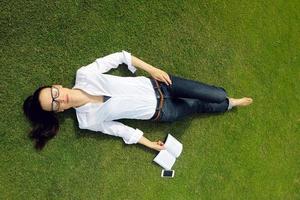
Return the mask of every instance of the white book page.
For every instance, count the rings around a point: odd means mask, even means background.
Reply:
[[[172,156],[179,157],[182,151],[183,147],[183,145],[175,138],[170,134],[169,133],[166,141],[164,145],[165,148],[172,154],[174,155]]]
[[[154,161],[165,169],[167,170],[171,170],[171,169],[175,162],[176,158],[166,150],[161,150],[158,155],[154,158]]]

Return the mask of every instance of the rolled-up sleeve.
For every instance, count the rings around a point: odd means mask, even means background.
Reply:
[[[105,73],[109,71],[109,70],[113,68],[117,68],[120,64],[124,64],[123,63],[127,65],[129,70],[133,73],[137,70],[132,64],[131,54],[128,52],[123,50],[122,52],[117,52],[97,59],[92,63],[86,66],[83,67],[94,73]]]
[[[106,134],[116,136],[118,137],[122,137],[124,142],[127,144],[135,144],[139,141],[143,134],[143,133],[141,130],[132,128],[132,127],[127,126],[119,122],[113,121],[105,121],[101,123],[100,123],[86,129],[89,129],[93,131],[99,131]]]

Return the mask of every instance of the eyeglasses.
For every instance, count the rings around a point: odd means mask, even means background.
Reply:
[[[59,92],[58,88],[54,87],[53,85],[51,88],[52,104],[52,111],[57,112],[58,112],[60,105],[60,103],[56,100],[54,99],[57,99],[59,96]]]

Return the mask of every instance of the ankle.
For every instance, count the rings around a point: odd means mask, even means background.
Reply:
[[[231,110],[235,105],[234,106],[233,99],[231,98],[227,98],[228,100],[228,106],[227,110]]]

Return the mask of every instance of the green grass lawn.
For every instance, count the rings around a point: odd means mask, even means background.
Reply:
[[[257,1],[164,1],[64,1],[11,1],[5,0],[0,2],[0,61],[1,65],[0,102],[1,113],[0,136],[0,199],[166,199],[300,199],[300,105],[299,87],[300,75],[300,1],[293,0]],[[42,85],[57,83],[69,88],[73,87],[77,68],[92,62],[97,58],[121,50],[126,50],[139,58],[172,74],[224,87],[232,97],[251,96],[255,101],[250,107],[239,109],[220,115],[194,115],[182,121],[169,124],[135,120],[121,120],[124,124],[143,130],[148,138],[152,140],[162,139],[170,132],[184,144],[184,150],[174,166],[176,173],[175,179],[164,179],[160,177],[161,168],[152,161],[157,153],[140,145],[125,145],[121,139],[90,131],[79,129],[74,109],[60,115],[61,129],[55,139],[50,141],[41,153],[36,152],[27,136],[30,126],[23,115],[22,106],[24,99],[38,87]],[[128,71],[121,69],[110,72],[115,75],[126,76],[131,75]],[[137,75],[149,76],[144,72],[138,71]]]

